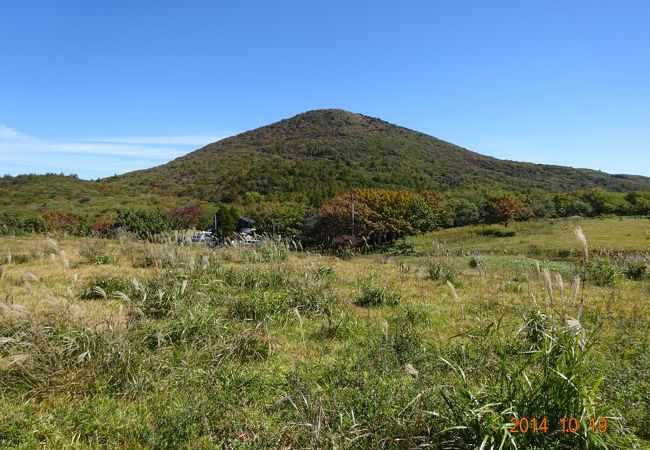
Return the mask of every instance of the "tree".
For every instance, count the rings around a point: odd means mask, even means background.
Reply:
[[[481,216],[479,209],[474,203],[464,198],[455,198],[450,201],[450,205],[453,211],[453,226],[464,226],[479,223]]]
[[[505,196],[493,197],[488,204],[487,211],[488,220],[492,223],[501,223],[506,227],[516,216],[521,206],[509,196]]]
[[[630,205],[629,209],[629,213],[635,215],[646,215],[650,213],[650,199],[635,191],[626,194],[625,199]]]
[[[437,228],[436,216],[429,202],[420,194],[404,190],[370,189],[355,189],[355,237],[363,238],[370,243],[389,243],[409,234],[428,231]],[[338,195],[313,212],[307,217],[305,225],[305,233],[312,241],[321,242],[332,242],[336,237],[350,235],[352,231],[351,223],[350,192]]]
[[[199,223],[201,216],[199,207],[193,203],[192,205],[180,206],[169,211],[168,216],[170,220],[174,225],[174,228],[186,230],[197,227]]]
[[[223,203],[218,203],[215,215],[217,223],[217,232],[222,238],[231,234],[236,230],[239,216],[236,206]]]
[[[128,210],[120,209],[116,211],[117,217],[114,225],[116,229],[121,228],[126,231],[136,234],[140,239],[152,239],[155,235],[173,230],[173,225],[166,215],[159,211],[133,210]]]
[[[308,208],[306,204],[291,202],[260,202],[262,203],[249,204],[244,210],[246,215],[255,220],[255,225],[258,232],[270,235],[280,235],[286,237],[297,238],[301,237],[305,222],[305,214]]]
[[[555,206],[556,213],[559,217],[578,216],[590,216],[592,213],[592,208],[589,204],[572,194],[561,193],[563,194],[556,194],[553,198],[553,202]]]

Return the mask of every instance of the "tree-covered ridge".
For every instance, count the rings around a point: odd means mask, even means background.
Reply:
[[[150,190],[168,195],[192,197],[238,203],[247,192],[254,191],[278,200],[293,200],[319,204],[339,193],[355,187],[395,188],[444,190],[480,187],[498,187],[514,189],[541,189],[554,192],[599,187],[616,191],[650,189],[650,178],[626,175],[612,175],[593,170],[507,161],[481,155],[436,138],[373,118],[340,110],[318,110],[309,112],[214,143],[164,165],[111,178],[109,182],[128,186],[130,190]]]
[[[321,110],[306,113],[214,143],[165,165],[116,177],[91,181],[56,174],[0,177],[0,233],[59,231],[82,235],[95,234],[104,235],[118,228],[126,228],[137,234],[149,234],[187,221],[185,208],[191,208],[196,220],[191,224],[203,228],[211,226],[215,212],[225,204],[233,214],[243,214],[256,220],[256,228],[263,233],[330,242],[348,233],[347,195],[352,189],[360,192],[358,211],[359,236],[378,242],[442,227],[555,217],[617,215],[645,215],[650,213],[650,177],[605,174],[597,171],[505,161],[481,155],[426,135],[373,118],[340,110]],[[127,227],[120,221],[119,210],[138,212],[130,216]]]

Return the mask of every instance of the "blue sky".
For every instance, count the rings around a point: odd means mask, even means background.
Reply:
[[[285,118],[310,109],[341,108],[380,118],[442,138],[472,150],[501,158],[593,168],[609,172],[650,175],[650,1],[463,1],[259,1],[237,2],[213,1],[7,1],[0,3],[0,174],[57,172],[76,173],[85,178],[101,177],[163,163],[215,140]]]

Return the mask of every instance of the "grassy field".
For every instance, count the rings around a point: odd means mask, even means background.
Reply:
[[[472,226],[448,229],[409,238],[408,242],[412,243],[419,254],[437,253],[441,247],[456,254],[467,252],[479,252],[485,254],[506,254],[559,257],[564,259],[580,256],[580,246],[572,231],[579,225],[588,237],[591,250],[596,253],[621,252],[650,252],[650,218],[628,218],[616,217],[596,219],[570,218],[548,221],[512,223],[507,229],[502,226]],[[503,233],[514,232],[514,236],[494,236],[494,232]]]
[[[209,249],[157,243],[38,236],[0,238],[0,446],[6,448],[468,448],[650,448],[650,281],[647,275],[650,221],[646,219],[608,219],[516,224],[514,237],[497,237],[476,227],[448,230],[411,239],[417,254],[401,256],[363,255],[347,260],[305,252],[292,252],[280,244],[268,244],[256,249]],[[577,224],[584,230],[590,250],[586,261],[573,231]],[[514,417],[523,431],[524,417],[531,429],[516,434]]]

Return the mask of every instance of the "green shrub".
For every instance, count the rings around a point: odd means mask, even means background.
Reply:
[[[546,316],[536,312],[525,325],[524,341],[508,336],[498,336],[492,333],[479,332],[484,350],[482,356],[486,362],[494,358],[495,365],[490,371],[489,382],[480,383],[469,368],[454,364],[447,359],[443,360],[457,376],[457,383],[441,390],[446,406],[439,413],[448,426],[447,430],[441,433],[439,446],[453,449],[470,448],[631,448],[633,440],[625,436],[622,422],[610,405],[599,401],[598,390],[601,380],[593,372],[588,354],[591,347],[586,344],[582,330],[562,325],[552,327]],[[539,422],[546,417],[547,432],[511,432],[514,418],[525,418],[530,422],[533,417]],[[607,433],[593,433],[589,420],[607,416],[609,428]],[[578,420],[579,431],[575,433],[561,432],[561,420],[572,417]]]
[[[385,253],[389,255],[408,255],[413,253],[415,248],[413,244],[404,240],[400,240],[388,246],[387,247]]]
[[[330,313],[324,315],[324,318],[319,327],[314,334],[314,337],[318,339],[343,339],[352,335],[353,331],[353,323],[349,316],[342,313],[335,314]]]
[[[476,254],[471,257],[468,264],[470,268],[478,268],[483,266],[484,265],[484,261],[482,257],[480,255]]]
[[[398,291],[393,289],[387,285],[375,286],[368,284],[364,284],[361,289],[360,293],[355,303],[358,306],[366,307],[373,306],[383,306],[381,305],[392,306],[397,305],[401,299],[401,293]]]
[[[516,230],[498,229],[488,228],[483,230],[482,229],[479,233],[482,235],[487,236],[500,237],[498,238],[508,237],[512,237],[516,235]]]
[[[228,303],[228,315],[233,318],[245,321],[260,321],[264,319],[271,319],[280,315],[287,314],[290,309],[291,301],[285,293],[281,293],[269,291],[263,292],[254,292],[236,296]]]
[[[334,270],[329,266],[319,266],[316,270],[315,268],[314,274],[315,278],[320,279],[324,279],[333,277],[335,274]]]
[[[612,286],[616,285],[620,277],[620,273],[619,268],[608,259],[601,258],[592,261],[583,268],[583,278],[593,283],[598,286]]]
[[[435,260],[431,260],[427,262],[426,268],[427,278],[434,281],[447,281],[451,282],[455,286],[461,285],[461,280],[459,275],[457,271],[453,268],[441,262]]]
[[[424,341],[421,333],[418,329],[417,325],[422,322],[426,322],[426,318],[422,313],[411,308],[407,308],[404,313],[390,320],[387,335],[387,341],[394,352],[397,359],[400,365],[419,362],[424,357]]]
[[[117,261],[117,257],[114,255],[109,253],[103,246],[95,245],[91,245],[85,247],[81,249],[79,253],[83,260],[85,264],[94,265],[100,265],[115,264]]]
[[[289,255],[289,251],[287,245],[281,242],[266,242],[259,247],[258,251],[261,257],[262,261],[266,262],[273,261],[283,261],[287,259]]]
[[[623,273],[628,279],[635,280],[641,280],[647,276],[648,270],[648,266],[646,262],[642,260],[634,260],[628,262],[623,269]]]
[[[131,210],[123,210],[117,210],[117,217],[114,224],[114,228],[123,230],[136,235],[141,239],[153,239],[153,237],[162,233],[173,231],[175,225],[163,212],[159,211]]]
[[[339,303],[339,299],[334,293],[330,284],[326,281],[306,277],[297,281],[289,290],[290,307],[296,308],[301,312],[306,312],[311,314],[328,312]]]
[[[15,264],[23,264],[29,262],[30,258],[30,256],[25,254],[9,254],[6,256],[0,257],[0,265],[12,263]]]
[[[110,297],[116,292],[131,293],[133,288],[132,284],[128,281],[120,277],[104,276],[96,277],[88,281],[83,289],[80,297],[84,300],[103,299],[106,293],[106,297]]]

